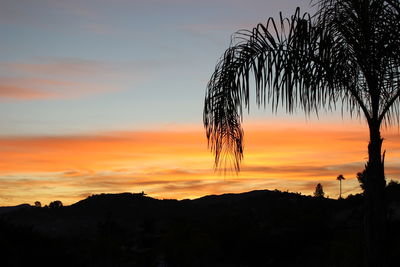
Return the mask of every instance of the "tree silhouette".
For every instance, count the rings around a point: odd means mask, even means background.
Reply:
[[[231,45],[221,58],[208,84],[205,101],[203,118],[210,149],[215,153],[215,167],[219,169],[224,162],[224,168],[233,167],[236,171],[240,171],[240,162],[243,156],[243,130],[241,124],[243,117],[243,109],[249,108],[250,90],[250,75],[255,79],[256,102],[259,107],[270,103],[275,112],[281,107],[285,107],[287,112],[291,113],[299,109],[308,114],[322,110],[333,111],[339,104],[342,111],[348,111],[351,116],[363,116],[368,124],[370,138],[368,148],[367,176],[365,186],[365,230],[367,263],[371,266],[382,266],[384,257],[386,214],[384,198],[385,179],[384,174],[384,157],[381,152],[382,142],[380,131],[381,126],[399,122],[400,70],[400,2],[395,0],[316,0],[317,10],[316,15],[302,14],[298,8],[292,18],[281,18],[279,22],[270,17],[265,24],[260,24],[252,30],[243,30],[234,35]]]
[[[338,180],[339,180],[340,186],[339,195],[339,199],[342,199],[342,180],[345,180],[345,177],[341,174],[335,179]]]
[[[55,209],[63,207],[63,205],[61,201],[57,200],[55,201],[54,201],[49,204],[49,208]]]
[[[37,201],[35,201],[34,205],[36,206],[34,207],[41,208],[41,202]]]
[[[314,196],[318,198],[323,198],[325,194],[323,190],[323,188],[322,184],[318,183],[315,189]]]

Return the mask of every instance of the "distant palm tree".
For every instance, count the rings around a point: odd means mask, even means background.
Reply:
[[[249,109],[251,76],[255,79],[256,102],[259,107],[270,103],[273,110],[277,112],[278,107],[285,107],[289,114],[300,108],[307,114],[323,109],[328,111],[335,110],[338,104],[342,111],[346,110],[353,116],[363,116],[369,127],[370,141],[368,147],[367,175],[365,193],[365,230],[368,261],[370,266],[383,266],[386,216],[384,197],[384,158],[381,153],[382,141],[380,130],[381,126],[399,122],[400,70],[400,4],[398,0],[320,0],[316,2],[317,11],[315,15],[301,14],[298,8],[292,18],[282,18],[277,22],[271,18],[250,31],[246,30],[239,31],[232,40],[231,46],[227,49],[217,65],[207,87],[204,110],[204,123],[210,147],[215,154],[215,165],[218,169],[223,162],[225,170],[229,165],[239,171],[243,152],[243,130],[241,124],[243,117],[243,109]]]
[[[342,180],[345,180],[344,176],[341,174],[337,177],[337,180],[339,180],[340,186],[339,199],[343,198],[341,197],[342,191]]]

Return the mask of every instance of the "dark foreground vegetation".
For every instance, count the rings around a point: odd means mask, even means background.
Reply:
[[[263,190],[239,194],[227,194],[219,196],[208,196],[194,200],[157,200],[141,194],[109,194],[95,195],[70,206],[47,208],[42,208],[25,205],[14,208],[0,208],[0,252],[1,266],[264,266],[363,266],[363,195],[358,195],[339,200],[311,197],[293,193]],[[387,188],[389,215],[387,254],[390,266],[397,266],[400,249],[400,184],[392,183]]]

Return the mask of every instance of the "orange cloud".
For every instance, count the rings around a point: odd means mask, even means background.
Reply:
[[[213,173],[213,155],[208,151],[203,129],[192,127],[174,127],[175,130],[152,131],[116,132],[77,136],[28,137],[0,137],[0,177],[3,185],[0,190],[0,205],[8,205],[39,200],[45,203],[58,198],[68,205],[78,200],[84,195],[106,192],[145,192],[154,197],[165,198],[192,198],[210,194],[219,194],[229,192],[240,192],[258,189],[275,189],[296,191],[311,195],[318,181],[323,183],[326,193],[332,197],[336,197],[338,192],[336,178],[338,174],[342,174],[347,178],[343,185],[345,193],[355,193],[360,191],[354,174],[363,169],[366,161],[368,137],[365,126],[340,124],[334,125],[308,124],[281,125],[280,124],[245,124],[245,158],[239,175],[229,173],[225,176]],[[386,161],[386,173],[389,179],[397,178],[400,174],[399,162],[400,158],[400,137],[387,130],[384,146],[387,150]]]
[[[113,91],[115,88],[108,87],[104,85],[82,82],[72,82],[60,80],[32,78],[12,78],[14,79],[6,78],[0,78],[0,99],[4,100],[8,100],[12,99],[17,100],[42,99],[54,99],[67,98],[65,99],[76,98],[95,93],[99,93]]]
[[[25,88],[12,85],[5,85],[0,83],[0,98],[15,99],[41,99],[50,98],[54,97],[54,94],[53,94],[39,90],[30,88]]]
[[[3,63],[3,67],[24,73],[25,74],[31,74],[42,75],[46,74],[68,76],[72,76],[76,75],[81,76],[95,75],[100,73],[104,73],[110,70],[106,65],[100,62],[88,60],[80,59],[64,59],[51,62],[39,63]]]
[[[96,61],[76,58],[62,58],[39,63],[9,62],[0,62],[0,71],[6,76],[0,77],[0,98],[13,99],[37,99],[60,98],[77,98],[89,95],[103,93],[108,93],[122,90],[129,87],[143,79],[147,75],[143,69],[143,63],[156,64],[152,62],[131,62],[125,63]]]

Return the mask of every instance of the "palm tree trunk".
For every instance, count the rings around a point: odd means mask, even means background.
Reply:
[[[369,160],[366,167],[365,209],[364,227],[366,242],[366,266],[372,267],[385,266],[385,255],[386,233],[386,214],[385,191],[385,187],[386,183],[384,173],[384,159],[381,154],[381,149],[383,140],[380,134],[380,123],[376,120],[369,123],[370,133],[370,142],[368,146]]]

